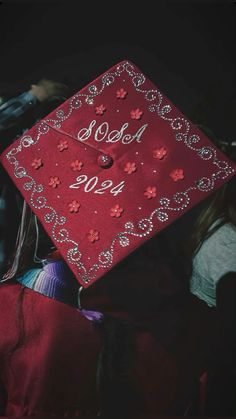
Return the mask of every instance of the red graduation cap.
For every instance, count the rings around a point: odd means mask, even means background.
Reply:
[[[131,62],[124,61],[114,66],[69,99],[16,140],[2,155],[1,159],[5,168],[32,209],[82,286],[86,288],[96,281],[120,261],[151,237],[159,232],[227,181],[234,175],[236,167],[225,155],[218,150],[206,136],[177,109],[163,93]]]

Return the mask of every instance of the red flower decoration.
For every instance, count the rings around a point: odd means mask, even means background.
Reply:
[[[173,180],[174,181],[182,180],[184,177],[184,173],[183,169],[181,169],[177,168],[177,169],[172,170],[170,174],[169,175]]]
[[[137,168],[134,162],[127,162],[125,166],[124,170],[127,174],[131,174],[137,170]]]
[[[156,187],[150,186],[148,186],[145,191],[144,194],[148,199],[150,199],[156,197]]]
[[[157,159],[161,160],[167,155],[167,151],[165,147],[161,147],[161,148],[153,150],[153,157]]]
[[[68,203],[69,211],[72,213],[76,213],[78,212],[80,207],[80,203],[76,200],[73,200],[69,205]]]
[[[43,166],[43,162],[41,158],[36,158],[32,161],[31,165],[33,168],[37,170],[38,169]]]
[[[119,218],[124,211],[124,209],[117,204],[115,206],[110,209],[110,213],[111,217],[114,217]]]
[[[92,243],[94,243],[94,242],[99,240],[99,233],[100,235],[99,231],[91,229],[87,235],[88,240]]]
[[[50,186],[54,188],[57,188],[58,185],[62,183],[61,182],[59,178],[57,177],[50,177],[49,187]]]
[[[118,91],[117,89],[116,96],[119,100],[120,99],[125,99],[125,98],[127,95],[127,91],[124,90],[124,88],[120,88]]]
[[[64,150],[68,149],[68,141],[66,140],[60,140],[60,141],[57,147],[60,152],[62,152]]]
[[[131,119],[139,120],[143,114],[143,112],[138,108],[136,109],[131,111],[130,113]]]
[[[95,107],[95,113],[98,115],[103,115],[106,110],[105,106],[102,104],[99,106]]]
[[[78,160],[76,160],[74,161],[70,164],[71,169],[74,171],[80,171],[82,168],[83,164],[84,163]]]

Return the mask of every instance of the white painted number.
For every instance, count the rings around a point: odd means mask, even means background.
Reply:
[[[110,190],[111,193],[115,196],[122,192],[124,185],[124,181],[121,182]]]
[[[105,181],[101,183],[101,188],[100,188],[96,190],[95,191],[94,193],[100,194],[104,194],[104,190],[108,189],[109,188],[113,185],[113,182],[110,180],[105,180]]]
[[[69,188],[76,189],[78,189],[80,184],[84,183],[85,181],[86,183],[87,177],[86,175],[81,175],[76,178],[77,183],[75,183],[69,186]]]
[[[93,177],[88,180],[88,179],[87,175],[81,175],[76,178],[76,183],[70,185],[69,188],[74,189],[76,189],[80,188],[80,185],[84,184],[84,191],[87,193],[92,191],[97,194],[104,194],[106,190],[111,190],[109,191],[112,195],[116,196],[120,193],[121,193],[124,187],[125,183],[126,182],[122,181],[117,185],[113,186],[114,185],[112,181],[108,179],[104,181],[101,183],[99,188],[94,189],[99,181],[98,177],[96,176]]]
[[[89,192],[93,190],[96,185],[98,181],[98,177],[94,176],[96,177],[93,177],[89,180],[88,181],[85,186],[84,189],[85,192]],[[92,186],[89,185],[92,183]]]

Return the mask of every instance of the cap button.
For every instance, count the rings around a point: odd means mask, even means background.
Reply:
[[[113,163],[113,159],[110,155],[106,154],[101,154],[98,158],[98,162],[99,166],[103,168],[107,168],[111,167]]]

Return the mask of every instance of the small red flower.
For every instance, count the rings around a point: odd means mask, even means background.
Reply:
[[[95,108],[95,113],[98,115],[103,115],[106,110],[105,106],[102,104],[96,107]]]
[[[139,120],[143,114],[143,112],[138,108],[136,109],[131,111],[130,113],[131,119]]]
[[[76,213],[78,212],[80,207],[80,203],[76,200],[73,200],[69,205],[68,203],[69,211],[72,213]]]
[[[84,163],[78,160],[76,160],[74,161],[70,164],[71,169],[74,171],[80,171],[82,168],[83,164]]]
[[[177,168],[177,169],[172,170],[170,174],[168,175],[174,180],[172,181],[176,181],[184,179],[184,173],[183,169],[181,169]]]
[[[87,235],[88,240],[92,243],[94,243],[94,242],[99,240],[99,233],[100,235],[99,231],[91,229]]]
[[[157,159],[161,160],[167,155],[167,151],[165,147],[161,147],[161,148],[153,150],[153,157]]]
[[[156,187],[150,186],[148,186],[145,191],[144,194],[148,199],[150,199],[156,197]]]
[[[57,177],[50,177],[49,187],[50,186],[54,188],[57,188],[58,185],[62,183],[61,182],[59,178]]]
[[[110,213],[111,217],[114,217],[119,218],[124,211],[124,209],[117,204],[115,206],[110,209]]]
[[[120,99],[125,99],[125,98],[127,95],[127,91],[124,90],[124,88],[120,88],[118,91],[117,89],[116,96],[119,100]]]
[[[36,158],[32,161],[31,165],[33,168],[37,170],[38,169],[43,166],[43,162],[41,158]]]
[[[127,162],[124,168],[124,170],[127,174],[131,174],[137,170],[136,164],[133,162]]]
[[[66,140],[60,140],[60,141],[57,147],[60,152],[64,151],[64,150],[68,149],[68,141]]]

